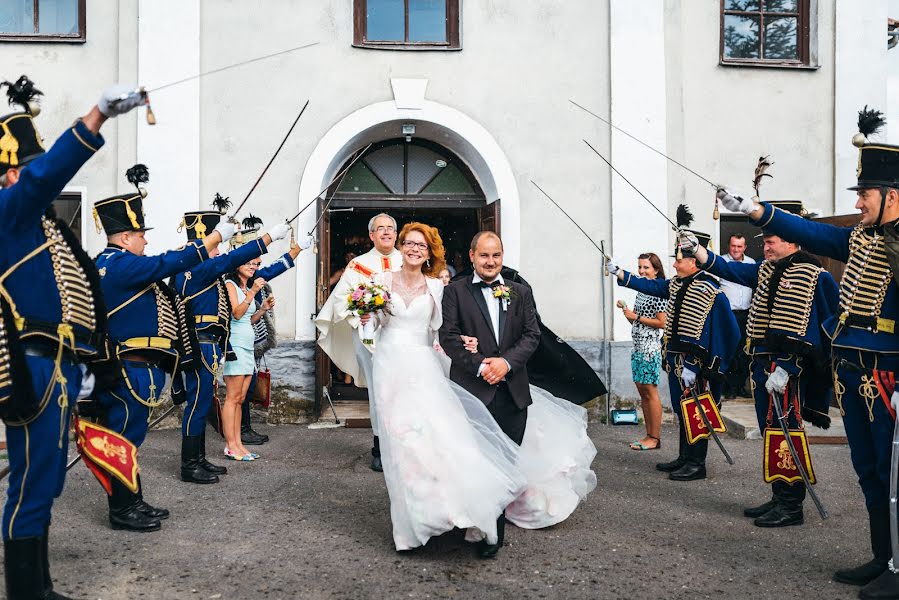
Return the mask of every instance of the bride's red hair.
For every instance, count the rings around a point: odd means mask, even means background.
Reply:
[[[429,259],[430,266],[428,267],[427,262],[421,271],[428,277],[436,277],[446,267],[445,256],[445,249],[443,245],[442,239],[437,229],[424,223],[416,222],[410,222],[403,226],[398,236],[400,246],[411,231],[417,231],[423,235],[429,247],[430,258]]]

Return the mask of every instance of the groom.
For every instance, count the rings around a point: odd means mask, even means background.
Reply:
[[[501,239],[494,232],[482,231],[474,236],[469,253],[474,272],[473,276],[453,282],[445,288],[442,304],[443,322],[439,332],[440,345],[452,361],[450,379],[464,388],[483,402],[502,430],[519,446],[522,442],[527,422],[527,407],[532,403],[526,364],[538,346],[540,334],[535,305],[530,288],[505,281],[502,276],[503,248]],[[492,545],[482,540],[478,550],[481,557],[494,557],[503,543],[505,518],[502,513],[497,520],[498,543]],[[478,338],[478,351],[472,354],[463,346],[462,335]]]

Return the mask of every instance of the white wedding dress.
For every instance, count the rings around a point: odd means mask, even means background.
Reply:
[[[442,283],[429,280],[427,287],[416,295],[392,292],[392,315],[382,317],[374,356],[373,381],[379,403],[377,416],[384,473],[390,499],[394,541],[397,551],[424,545],[429,538],[456,528],[469,529],[466,538],[472,541],[485,537],[490,544],[497,541],[496,520],[505,508],[507,520],[524,528],[541,528],[563,521],[596,485],[596,477],[590,467],[596,451],[586,432],[587,421],[586,410],[532,386],[533,405],[529,406],[528,425],[520,448],[503,433],[481,401],[448,379],[433,343],[441,321]],[[383,280],[389,287],[392,277],[388,276]]]

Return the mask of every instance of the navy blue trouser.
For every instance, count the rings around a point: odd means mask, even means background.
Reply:
[[[97,395],[100,403],[107,411],[106,427],[121,434],[139,448],[146,437],[149,418],[149,404],[157,404],[165,385],[166,374],[161,368],[138,362],[123,361],[123,366],[127,379],[120,379],[112,390],[101,392]]]
[[[768,426],[780,430],[780,425],[772,406],[771,413],[771,424],[767,423],[769,408],[769,395],[765,386],[768,376],[768,371],[771,365],[771,361],[760,359],[753,359],[751,366],[752,390],[755,403],[755,408],[760,432],[764,437],[764,431]],[[790,411],[787,420],[789,428],[798,428],[798,422],[794,411]],[[800,388],[799,392],[800,402],[804,399],[807,383],[804,379],[799,379]],[[790,383],[795,384],[797,378],[791,378]]]
[[[209,369],[216,370],[216,365],[221,361],[221,350],[217,343],[209,341],[200,341],[200,347],[204,363],[196,371],[184,373],[184,384],[186,392],[186,401],[182,423],[182,436],[198,436],[204,432],[208,415],[212,407],[215,385],[215,376]]]
[[[42,536],[50,523],[53,500],[61,494],[65,480],[71,408],[81,388],[81,371],[77,365],[64,359],[61,366],[67,398],[61,395],[61,385],[56,384],[43,411],[31,422],[23,426],[6,425],[6,433],[10,470],[7,496],[2,523],[4,540]],[[26,355],[34,390],[40,401],[54,374],[54,359]]]
[[[844,412],[843,421],[850,449],[851,459],[868,508],[887,505],[890,497],[889,481],[890,477],[890,464],[894,421],[888,407],[892,390],[885,390],[887,397],[883,398],[870,376],[870,371],[862,371],[848,364],[840,363],[841,358],[864,368],[896,372],[897,362],[884,360],[884,356],[866,352],[833,349],[836,362],[836,395]]]
[[[680,403],[684,389],[682,385],[681,379],[677,374],[675,363],[677,355],[673,354],[668,354],[665,358],[667,366],[669,389],[671,399],[672,409],[679,422],[682,423],[682,416]],[[723,382],[719,381],[709,381],[709,389],[715,402],[720,406],[720,400],[723,386]]]

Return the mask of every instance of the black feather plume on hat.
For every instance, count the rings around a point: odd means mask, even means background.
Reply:
[[[229,201],[229,197],[223,197],[217,192],[213,201],[212,206],[222,214],[225,214],[232,205],[233,204]]]
[[[688,206],[684,204],[680,204],[677,209],[676,214],[676,220],[678,227],[689,227],[692,223],[694,218]]]
[[[136,164],[126,171],[126,177],[128,181],[136,187],[139,187],[139,184],[149,182],[149,171],[145,164]]]
[[[254,229],[258,225],[262,225],[264,220],[252,214],[242,220],[242,224],[245,229]]]
[[[23,75],[14,83],[7,81],[0,83],[0,88],[7,85],[7,96],[10,105],[21,105],[27,112],[31,112],[31,108],[28,103],[44,93],[35,88],[34,83],[25,75]]]
[[[870,111],[866,105],[858,114],[858,124],[859,132],[866,137],[878,133],[886,123],[882,112],[871,108]]]

